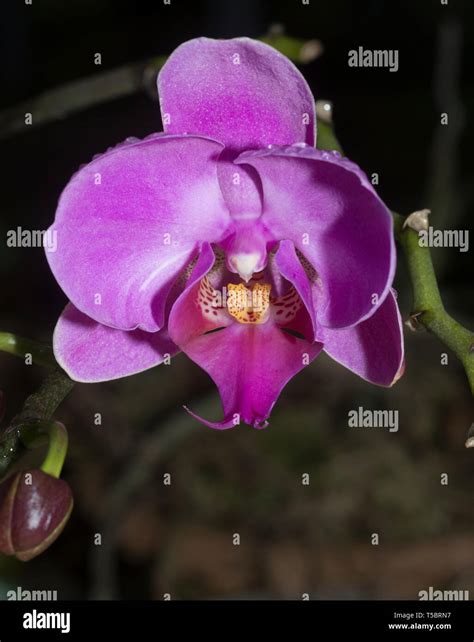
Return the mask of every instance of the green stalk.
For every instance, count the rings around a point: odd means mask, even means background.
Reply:
[[[32,363],[50,367],[57,367],[52,348],[48,345],[44,344],[6,332],[0,332],[0,350],[6,352],[24,359],[27,354],[32,354]]]
[[[26,447],[32,449],[40,446],[47,442],[49,443],[46,456],[40,468],[43,472],[56,478],[60,477],[61,471],[67,454],[68,444],[68,435],[65,426],[58,421],[50,422],[39,421],[30,423],[24,424],[19,428],[20,439]]]
[[[404,218],[399,214],[392,212],[394,220],[395,235],[405,254],[413,289],[413,309],[412,318],[434,334],[449,348],[454,352],[463,365],[468,379],[472,394],[474,395],[474,333],[465,328],[446,312],[441,297],[435,273],[429,248],[420,246],[418,232],[408,227],[403,228]]]
[[[36,391],[27,398],[20,413],[13,419],[9,428],[0,437],[0,481],[6,476],[14,464],[21,456],[25,446],[20,437],[22,427],[30,424],[35,425],[41,422],[48,424],[57,408],[73,388],[74,382],[62,371],[55,368],[47,377]],[[36,438],[44,443],[47,439],[47,435],[40,436],[36,430]],[[25,428],[25,440],[27,440],[32,429]],[[35,447],[32,441],[34,435],[30,435],[31,447]]]

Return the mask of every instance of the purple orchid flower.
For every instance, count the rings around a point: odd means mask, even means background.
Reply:
[[[54,332],[54,351],[59,364],[76,381],[97,382],[127,376],[152,367],[181,350],[206,371],[218,386],[225,416],[221,422],[200,421],[213,428],[227,428],[242,422],[263,428],[275,402],[285,384],[322,351],[363,378],[381,386],[392,386],[403,370],[403,337],[399,310],[391,287],[396,261],[391,215],[360,168],[337,153],[315,149],[315,101],[304,78],[289,60],[269,46],[247,38],[220,40],[197,38],[178,47],[159,73],[158,86],[164,131],[141,140],[130,139],[99,156],[77,172],[63,191],[51,230],[57,232],[57,251],[46,253],[53,273],[70,300]]]

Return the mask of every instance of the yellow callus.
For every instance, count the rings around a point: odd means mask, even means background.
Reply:
[[[239,323],[246,324],[262,324],[268,319],[270,304],[270,297],[271,285],[264,283],[257,283],[250,289],[241,283],[237,285],[228,283],[227,288],[227,309],[230,315],[236,319]]]

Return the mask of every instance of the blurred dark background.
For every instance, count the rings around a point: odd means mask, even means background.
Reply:
[[[182,355],[167,369],[155,369],[125,380],[95,385],[78,384],[56,414],[70,429],[71,447],[64,474],[74,490],[76,504],[72,519],[60,539],[42,556],[26,564],[0,558],[0,600],[11,587],[57,589],[59,598],[162,598],[166,592],[177,598],[301,597],[306,592],[313,598],[415,598],[425,588],[474,590],[473,452],[463,446],[473,418],[472,400],[462,368],[450,352],[447,366],[440,363],[445,347],[427,333],[407,331],[407,367],[405,376],[390,391],[372,387],[322,356],[287,386],[276,406],[268,430],[258,432],[244,426],[222,433],[211,431],[186,416],[180,405],[207,404],[218,417],[217,394],[207,376]],[[474,60],[474,3],[454,0],[444,7],[439,0],[311,0],[308,6],[297,0],[203,0],[199,2],[108,0],[33,0],[31,5],[20,0],[3,2],[0,11],[0,129],[2,202],[0,228],[1,311],[0,329],[48,342],[66,300],[47,267],[42,249],[6,248],[7,229],[46,229],[52,221],[60,192],[79,165],[130,135],[141,137],[162,128],[150,60],[168,54],[183,41],[195,37],[262,36],[270,31],[322,42],[324,54],[300,67],[316,96],[333,101],[335,129],[347,155],[381,180],[377,190],[390,207],[404,214],[429,206],[435,228],[470,229],[473,209],[474,79],[468,63]],[[432,250],[447,310],[467,326],[472,325],[472,253],[450,248]],[[43,371],[2,353],[0,357],[0,386],[7,394],[7,421],[44,377]],[[347,412],[358,407],[400,409],[400,432],[347,428]],[[399,70],[349,68],[347,51],[358,48],[399,50]],[[118,97],[94,101],[96,89],[107,85],[101,74],[120,69],[112,90],[132,78],[135,88]],[[411,291],[402,256],[396,282],[404,318],[410,313]],[[32,100],[33,126],[18,125]],[[85,80],[76,91],[55,93],[70,82]],[[449,112],[449,126],[440,127],[440,112]],[[241,546],[232,546],[232,534],[240,533]],[[302,474],[310,473],[310,486],[301,485]],[[102,426],[94,425],[94,413],[102,413]],[[371,533],[379,533],[379,546],[371,545]],[[171,473],[171,486],[162,485],[164,474]],[[448,473],[449,485],[440,485],[441,473]],[[93,545],[96,532],[102,534],[102,546]],[[94,65],[94,53],[101,53],[102,65]],[[75,109],[82,100],[93,105]]]

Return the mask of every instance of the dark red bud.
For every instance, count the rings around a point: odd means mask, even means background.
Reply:
[[[71,489],[65,481],[49,475],[37,469],[33,469],[16,473],[0,484],[0,552],[9,555],[13,555],[23,561],[27,561],[39,555],[55,541],[62,531],[71,513],[73,505],[73,499]]]

